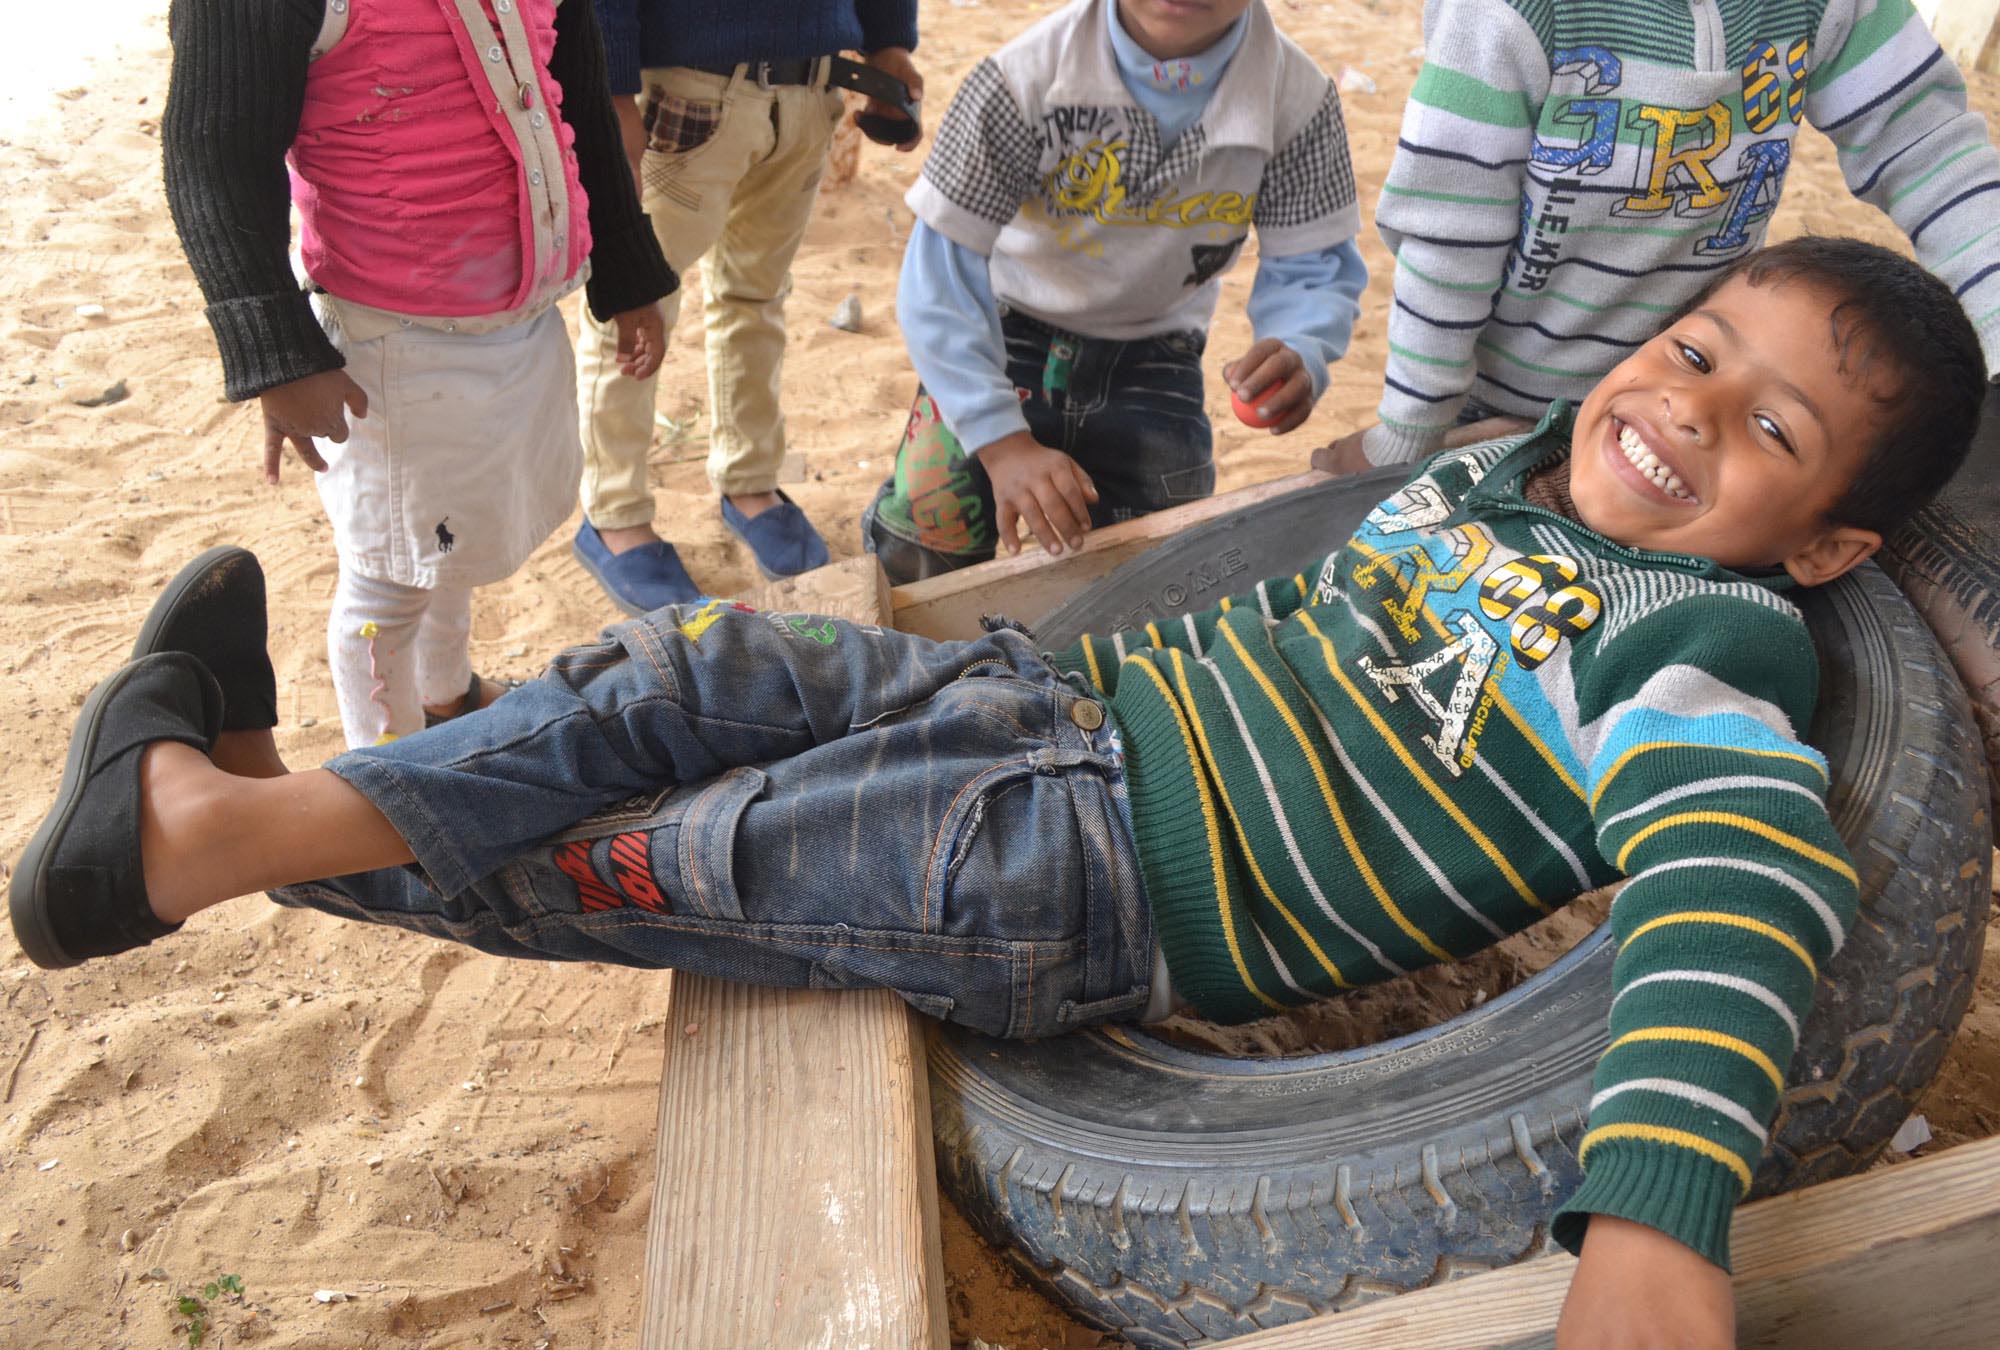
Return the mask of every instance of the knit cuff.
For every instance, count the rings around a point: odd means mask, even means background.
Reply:
[[[1449,428],[1445,426],[1421,427],[1379,421],[1364,432],[1362,446],[1364,455],[1371,464],[1378,466],[1413,462],[1429,455],[1439,448]]]
[[[224,371],[226,397],[232,401],[245,401],[279,385],[344,366],[344,359],[327,337],[303,292],[288,290],[282,293],[232,299],[209,306],[205,313],[215,335]]]
[[[1573,1254],[1581,1253],[1590,1214],[1602,1214],[1630,1220],[1661,1231],[1727,1271],[1730,1267],[1729,1235],[1733,1212],[1744,1191],[1737,1175],[1724,1165],[1673,1145],[1632,1139],[1607,1141],[1591,1149],[1584,1183],[1559,1210],[1552,1224],[1552,1238]]]
[[[649,304],[678,290],[679,280],[662,255],[657,239],[642,214],[631,225],[602,231],[592,222],[591,272],[584,287],[589,309],[599,321],[609,323],[614,315]]]

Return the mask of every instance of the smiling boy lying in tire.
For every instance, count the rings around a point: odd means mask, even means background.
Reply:
[[[1043,1036],[1099,1020],[1156,1018],[1184,1002],[1215,1021],[1241,1021],[1484,948],[1570,896],[1623,875],[1612,1024],[1582,1149],[1587,1179],[1554,1220],[1554,1237],[1582,1255],[1559,1338],[1564,1345],[1730,1344],[1727,1228],[1760,1154],[1813,985],[1855,912],[1855,876],[1824,806],[1826,761],[1798,740],[1817,690],[1813,647],[1784,590],[1840,577],[1952,474],[1971,436],[1985,376],[1973,329],[1943,284],[1892,253],[1851,240],[1797,240],[1737,264],[1572,410],[1557,404],[1529,436],[1445,453],[1373,511],[1344,550],[1200,615],[1043,655],[1010,625],[960,644],[716,602],[661,610],[558,656],[538,680],[438,729],[288,774],[271,737],[274,674],[263,650],[262,573],[242,549],[204,554],[155,605],[134,658],[85,702],[55,804],[11,879],[12,924],[30,958],[57,967],[151,942],[207,906],[250,893],[532,958],[616,961],[774,984],[887,986],[923,1009],[1001,1036]]]

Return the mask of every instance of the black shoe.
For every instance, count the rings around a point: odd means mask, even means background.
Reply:
[[[147,744],[175,740],[208,751],[220,727],[224,703],[217,683],[194,657],[178,652],[152,655],[130,663],[101,683],[84,703],[75,728],[55,802],[21,856],[9,883],[10,915],[16,939],[30,959],[43,968],[59,968],[135,948],[179,928],[156,918],[148,902],[140,859],[140,762]]]
[[[256,555],[238,546],[222,546],[206,551],[184,567],[165,587],[149,612],[132,651],[133,660],[160,652],[185,652],[197,657],[221,685],[223,700],[222,730],[268,730],[277,724],[275,676],[267,651],[266,582]]]

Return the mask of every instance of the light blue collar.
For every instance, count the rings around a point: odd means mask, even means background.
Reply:
[[[1248,28],[1246,11],[1210,48],[1192,56],[1163,61],[1146,52],[1124,28],[1119,19],[1115,0],[1104,3],[1108,33],[1121,80],[1132,97],[1161,124],[1163,139],[1170,142],[1200,117],[1225,69],[1240,46]]]

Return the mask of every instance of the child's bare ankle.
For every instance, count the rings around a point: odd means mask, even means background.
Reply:
[[[204,833],[205,823],[227,816],[218,809],[218,793],[226,788],[231,777],[195,747],[165,740],[147,747],[140,769],[140,853],[148,901],[156,916],[166,923],[179,922],[220,898],[208,884],[204,859],[211,854]]]
[[[243,777],[268,778],[280,777],[290,772],[278,752],[272,731],[268,729],[225,731],[218,736],[209,756],[215,766],[227,773]]]

